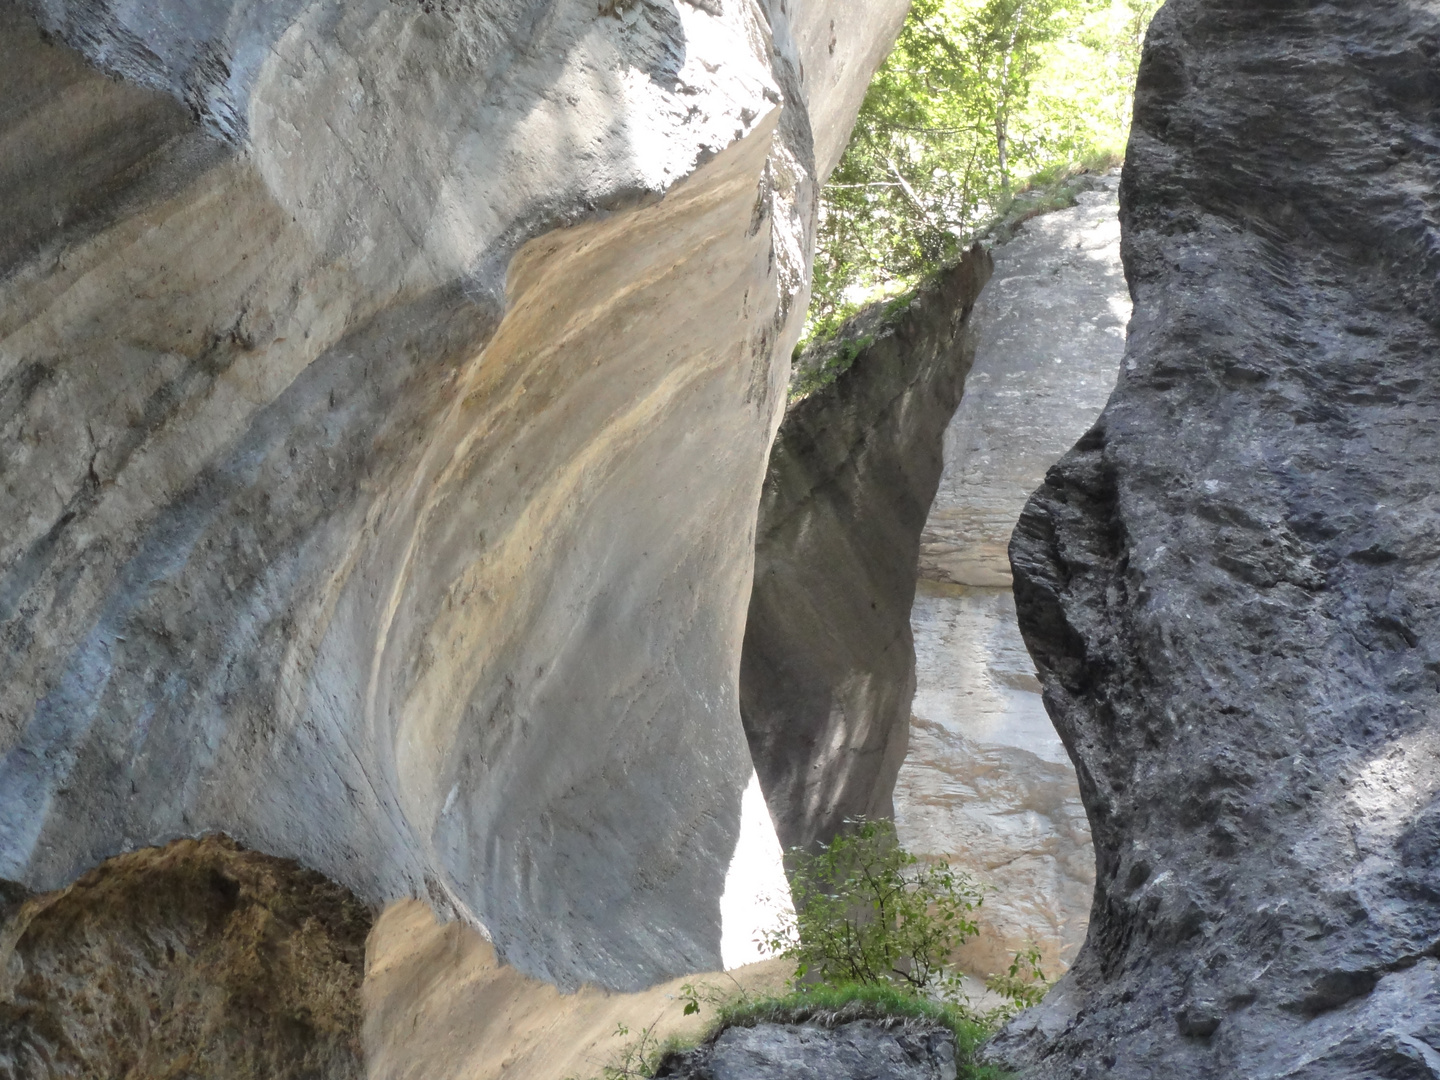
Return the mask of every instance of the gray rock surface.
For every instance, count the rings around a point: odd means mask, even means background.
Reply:
[[[911,617],[917,661],[909,750],[896,781],[895,810],[898,838],[912,852],[943,858],[964,869],[990,890],[977,916],[982,932],[965,946],[960,962],[977,977],[1005,970],[1016,952],[1036,945],[1052,977],[1071,963],[1085,937],[1094,883],[1093,851],[1075,772],[1042,703],[1039,682],[1016,623],[1006,546],[1025,501],[1052,466],[1099,416],[1118,373],[1131,304],[1120,261],[1117,174],[1093,178],[1072,207],[1031,219],[1009,241],[994,247],[995,273],[975,307],[976,356],[961,403],[945,434],[945,469],[923,533],[919,584]]]
[[[978,249],[916,296],[905,312],[886,322],[877,307],[848,327],[844,337],[863,345],[851,365],[829,384],[791,405],[776,437],[760,502],[755,574],[740,669],[740,707],[758,774],[783,845],[800,846],[830,839],[848,816],[889,816],[894,778],[904,756],[914,678],[914,652],[909,623],[921,529],[941,473],[943,432],[960,398],[974,349],[968,325],[971,308],[991,270],[990,257]],[[821,361],[803,356],[801,366]]]
[[[656,1073],[657,1078],[680,1080],[954,1080],[957,1074],[954,1035],[943,1027],[859,1019],[832,1027],[804,1024],[760,1024],[726,1029],[715,1041],[687,1054],[673,1056]]]
[[[937,585],[921,580],[912,614],[917,660],[917,691],[912,707],[909,746],[894,787],[895,821],[900,843],[912,853],[946,860],[987,888],[983,905],[974,913],[981,932],[963,946],[958,958],[963,970],[979,978],[1006,970],[1016,952],[1038,946],[1046,973],[1057,977],[1073,960],[1085,936],[1094,884],[1094,855],[1075,772],[1043,708],[1034,671],[1020,641],[1012,599],[1006,591]]]
[[[995,273],[975,308],[976,362],[961,403],[945,434],[945,467],[922,537],[921,576],[937,582],[1009,588],[1011,579],[1007,550],[1011,532],[1030,493],[1102,410],[1115,384],[1131,306],[1119,255],[1118,174],[1095,177],[1090,187],[1077,193],[1076,206],[1031,218],[1010,240],[994,247]]]
[[[755,929],[721,916],[758,864],[741,813],[753,775],[735,694],[758,494],[804,304],[815,186],[844,143],[848,115],[905,13],[902,0],[841,9],[822,0],[359,2],[43,0],[0,8],[0,679],[0,876],[33,891],[57,891],[109,856],[218,831],[256,851],[297,860],[377,906],[412,896],[490,931],[502,956],[545,979],[631,987],[721,963],[723,938]],[[810,124],[811,86],[827,130]]]
[[[1440,1075],[1440,1016],[1436,956],[1440,933],[1440,532],[1440,232],[1437,228],[1440,11],[1421,3],[1257,4],[1235,0],[1171,0],[1153,23],[1143,58],[1122,193],[1123,252],[1136,308],[1120,383],[1104,415],[1027,504],[1011,548],[1021,626],[1044,681],[1046,704],[1076,764],[1096,846],[1098,881],[1089,937],[1072,971],[1040,1007],[1020,1017],[992,1047],[1027,1079],[1172,1076],[1372,1080]]]

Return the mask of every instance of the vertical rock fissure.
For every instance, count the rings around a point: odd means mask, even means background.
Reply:
[[[787,848],[829,841],[851,816],[889,816],[894,779],[905,752],[910,698],[914,688],[914,652],[909,625],[921,528],[940,476],[942,434],[960,397],[972,356],[971,309],[991,271],[989,256],[977,249],[917,294],[902,313],[878,305],[849,324],[839,340],[820,345],[800,360],[796,380],[803,383],[811,367],[850,364],[830,382],[790,406],[776,438],[762,494],[756,544],[756,569],[739,674],[741,710],[756,767],[782,842]]]
[[[910,748],[894,789],[897,831],[906,848],[928,857],[948,859],[977,878],[988,890],[977,916],[982,933],[965,946],[959,960],[970,973],[980,977],[1005,970],[1016,952],[1035,947],[1052,977],[1070,965],[1084,939],[1093,897],[1095,856],[1082,798],[1090,779],[1076,770],[1041,701],[1041,688],[1016,622],[1016,601],[1029,584],[1023,577],[1012,584],[1006,548],[1025,500],[1050,467],[1098,416],[1114,384],[1124,346],[1129,301],[1119,257],[1118,175],[1088,180],[1075,206],[1032,219],[994,250],[996,273],[975,309],[976,358],[965,396],[945,435],[945,471],[925,526],[919,564],[920,581],[911,617],[917,653],[917,687],[911,714]],[[1083,658],[1084,642],[1062,618],[1049,625],[1057,647]]]

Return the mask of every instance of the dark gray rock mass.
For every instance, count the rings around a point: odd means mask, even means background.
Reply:
[[[879,1020],[857,1020],[830,1028],[807,1024],[764,1024],[726,1029],[714,1042],[684,1054],[672,1056],[656,1073],[657,1079],[680,1080],[956,1080],[955,1036],[939,1025],[898,1024]]]
[[[1023,514],[1010,548],[1022,630],[1043,677],[1047,706],[1076,764],[1094,836],[1098,878],[1089,936],[1073,970],[1042,1006],[1013,1022],[989,1051],[1029,1080],[1089,1077],[1402,1078],[1440,1076],[1440,501],[1440,9],[1422,2],[1283,3],[1249,0],[1171,0],[1149,31],[1122,190],[1123,253],[1136,307],[1119,387],[1097,425],[1050,474]]]
[[[742,650],[739,703],[756,768],[783,845],[801,846],[832,837],[848,816],[889,816],[893,786],[906,749],[915,660],[909,618],[916,585],[920,536],[941,475],[944,431],[958,403],[974,351],[968,316],[993,267],[989,255],[978,248],[916,296],[904,313],[886,322],[877,308],[841,336],[860,347],[853,363],[832,382],[789,407],[772,449],[757,525],[755,580]]]

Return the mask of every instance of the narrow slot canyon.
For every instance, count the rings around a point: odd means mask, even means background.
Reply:
[[[978,917],[981,933],[966,946],[962,963],[978,978],[1005,970],[1015,954],[1036,946],[1052,979],[1069,967],[1085,937],[1094,885],[1094,852],[1073,766],[1041,701],[1040,684],[1018,628],[1008,554],[1009,538],[1026,500],[1050,468],[1096,420],[1113,390],[1123,351],[1131,305],[1119,255],[1118,175],[1111,174],[1076,195],[1077,205],[1032,218],[1014,237],[992,248],[996,269],[972,313],[976,353],[959,406],[944,433],[944,470],[920,540],[919,577],[911,620],[917,663],[908,750],[895,782],[894,809],[899,841],[913,853],[944,859],[976,877],[988,890]]]
[[[15,0],[0,6],[0,1080],[1436,1080],[1440,1068],[1440,10],[1423,0],[1056,0]],[[942,862],[974,878],[984,903],[960,907]],[[1030,953],[1042,970],[1018,989],[1000,974]]]

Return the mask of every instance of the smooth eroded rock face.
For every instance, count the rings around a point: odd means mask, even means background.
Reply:
[[[117,1076],[275,1077],[279,1080],[349,1080],[363,1075],[360,992],[371,913],[350,892],[290,861],[244,851],[220,836],[117,856],[57,893],[13,899],[5,913],[4,968],[0,970],[0,1075],[15,1080]]]
[[[491,931],[502,957],[547,980],[638,988],[675,973],[714,968],[767,917],[745,899],[784,891],[771,824],[745,808],[754,776],[735,698],[756,502],[804,301],[815,186],[845,140],[841,126],[904,16],[898,0],[844,18],[825,3],[544,0],[460,3],[205,1],[180,5],[41,0],[0,12],[0,591],[0,878],[49,892],[121,851],[221,830],[250,849],[298,860],[375,905],[411,897]],[[810,125],[810,99],[832,119],[820,134]]]
[[[995,274],[975,307],[976,356],[963,399],[946,432],[944,472],[922,536],[921,579],[911,616],[917,659],[910,746],[896,782],[895,809],[898,838],[912,852],[945,859],[971,874],[989,890],[976,917],[982,932],[965,946],[960,962],[979,977],[1006,970],[1016,952],[1036,947],[1052,977],[1070,965],[1085,937],[1094,883],[1094,857],[1074,769],[1043,707],[1038,679],[1018,628],[1005,548],[1025,501],[1051,466],[1097,418],[1114,384],[1122,355],[1130,304],[1119,253],[1118,175],[1091,178],[1072,207],[1033,218],[1011,239],[994,247]]]
[[[937,582],[1008,589],[1012,582],[1007,552],[1010,535],[1028,497],[1051,467],[1100,414],[1114,386],[1131,306],[1119,255],[1118,176],[1112,174],[1090,179],[1072,207],[1031,218],[1011,239],[994,247],[995,273],[975,308],[976,360],[962,401],[945,433],[945,466],[922,536],[920,576]]]
[[[758,996],[783,995],[794,964],[774,958],[721,973],[689,974],[634,993],[614,993],[589,985],[569,994],[499,962],[493,945],[459,920],[440,925],[425,904],[404,900],[379,914],[367,944],[363,994],[366,1080],[561,1080],[596,1077],[650,1055],[670,1037],[698,1040],[715,1017],[709,1004],[698,1014],[686,1014],[685,986],[694,985],[703,998],[725,998],[740,992]]]
[[[937,585],[921,580],[912,614],[918,664],[908,749],[895,784],[895,822],[900,843],[910,852],[951,862],[986,888],[984,902],[974,915],[981,932],[963,947],[958,958],[964,970],[978,977],[1004,971],[1018,952],[1038,947],[1044,969],[1054,977],[1070,964],[1084,939],[1093,891],[1094,857],[1074,770],[1045,713],[1033,669],[1019,639],[1013,603],[1007,591]]]
[[[1021,626],[1044,681],[1047,706],[1075,761],[1095,840],[1098,884],[1089,936],[1074,968],[1050,997],[1003,1033],[992,1052],[1030,1078],[1118,1077],[1387,1078],[1434,1076],[1440,1057],[1440,877],[1440,540],[1440,235],[1435,224],[1440,175],[1433,120],[1440,103],[1440,16],[1431,5],[1395,2],[1313,5],[1171,0],[1153,23],[1144,55],[1122,191],[1124,258],[1136,305],[1123,374],[1104,416],[1029,502],[1011,548]]]
[[[684,1080],[790,1080],[813,1077],[829,1080],[954,1080],[956,1073],[954,1034],[942,1027],[872,1020],[858,1020],[829,1027],[806,1024],[761,1024],[727,1029],[712,1043],[663,1063],[656,1076]]]
[[[890,319],[878,307],[845,329],[854,362],[832,382],[790,406],[778,433],[761,498],[755,576],[741,662],[740,706],[757,771],[782,842],[788,847],[830,840],[849,816],[889,816],[894,778],[904,755],[914,677],[914,653],[908,618],[914,594],[920,532],[940,475],[943,431],[959,400],[974,349],[968,326],[971,308],[990,272],[990,256],[977,249],[915,297],[906,312]]]

